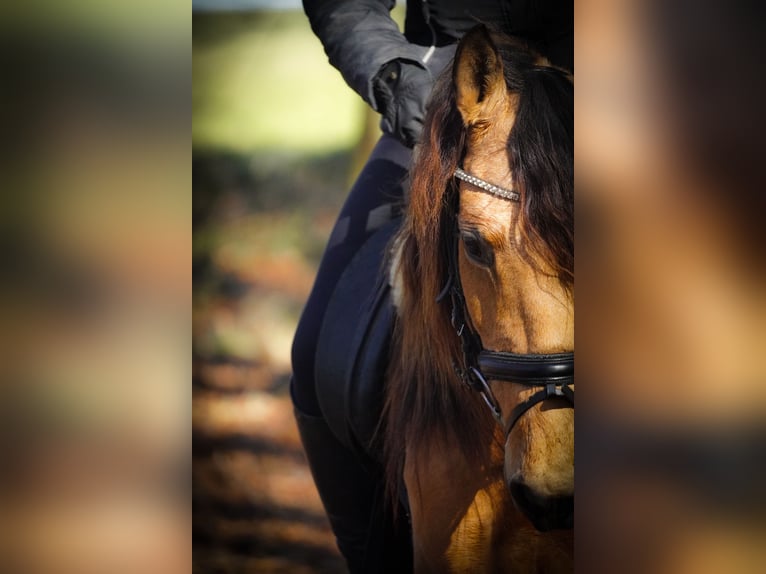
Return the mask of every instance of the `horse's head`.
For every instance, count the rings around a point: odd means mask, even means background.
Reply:
[[[521,385],[513,368],[516,355],[551,355],[547,363],[565,360],[561,354],[574,350],[573,267],[572,78],[516,45],[494,40],[482,26],[468,34],[458,47],[453,72],[455,102],[464,126],[464,147],[458,192],[457,231],[459,238],[457,262],[469,327],[477,336],[485,354],[501,359],[484,371],[506,432],[504,475],[515,503],[540,530],[572,525],[574,482],[573,411],[563,396],[536,395],[540,400],[524,411],[524,402],[545,387],[543,380]],[[508,372],[503,374],[502,356],[510,357]]]
[[[433,90],[411,174],[411,196],[405,220],[397,238],[392,273],[399,316],[388,387],[385,416],[388,481],[395,499],[403,471],[409,496],[430,515],[439,511],[447,497],[455,498],[444,519],[451,524],[479,490],[504,478],[515,503],[540,530],[572,526],[573,490],[573,416],[572,405],[573,335],[573,87],[570,75],[552,67],[524,46],[479,26],[465,36],[458,47],[451,75],[442,74]],[[481,398],[456,379],[455,365],[461,380],[482,393],[501,424],[497,425]]]

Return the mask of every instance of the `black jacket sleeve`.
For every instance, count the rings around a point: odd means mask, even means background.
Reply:
[[[348,85],[374,108],[376,107],[372,86],[372,80],[385,64],[396,59],[409,60],[420,64],[430,48],[408,43],[389,13],[395,4],[395,0],[303,0],[303,5],[313,30],[322,43],[331,64],[340,71]]]

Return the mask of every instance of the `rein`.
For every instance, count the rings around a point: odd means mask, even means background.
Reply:
[[[467,310],[459,272],[458,258],[459,240],[456,216],[452,217],[454,241],[448,257],[449,266],[446,284],[437,297],[437,302],[443,300],[449,293],[451,302],[451,323],[462,345],[462,362],[453,364],[456,374],[461,381],[479,393],[504,431],[506,439],[519,419],[535,405],[553,397],[563,397],[574,409],[574,391],[571,387],[574,383],[574,352],[550,354],[520,354],[488,350],[484,349],[479,335],[472,325]],[[498,402],[487,380],[495,380],[520,384],[538,390],[513,408],[505,421]],[[455,172],[455,177],[497,197],[518,203],[520,196],[516,191],[504,189],[470,174],[459,168]]]

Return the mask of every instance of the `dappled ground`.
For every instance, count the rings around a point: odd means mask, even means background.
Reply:
[[[330,229],[344,186],[344,158],[331,156],[296,168],[294,161],[281,158],[270,175],[261,175],[258,158],[238,158],[199,154],[194,161],[196,192],[201,196],[199,212],[195,201],[193,416],[194,454],[193,480],[195,572],[291,573],[310,572],[343,572],[343,566],[304,457],[293,418],[289,392],[289,348],[297,319],[312,283],[317,261]],[[305,177],[315,182],[311,189],[322,197],[326,207],[291,205],[290,189],[306,188]],[[319,184],[329,173],[337,176]]]

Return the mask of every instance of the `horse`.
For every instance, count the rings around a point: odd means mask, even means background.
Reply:
[[[573,90],[573,75],[552,65],[525,44],[479,25],[464,36],[457,48],[452,69],[438,79],[428,105],[423,134],[413,159],[409,202],[390,251],[390,280],[396,313],[381,426],[388,489],[392,501],[407,499],[416,572],[571,572],[573,551],[574,447]]]

